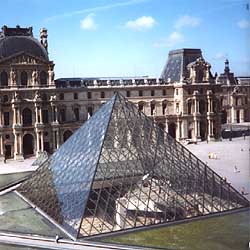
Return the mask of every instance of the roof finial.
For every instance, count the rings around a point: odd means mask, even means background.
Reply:
[[[230,71],[229,64],[229,60],[227,59],[226,58],[224,72],[227,73],[231,72]]]

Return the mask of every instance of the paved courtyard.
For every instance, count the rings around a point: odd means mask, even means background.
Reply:
[[[242,136],[238,138],[233,138],[231,142],[227,139],[220,142],[201,142],[197,144],[193,144],[187,145],[187,148],[210,167],[216,172],[223,177],[226,177],[228,182],[230,182],[234,188],[240,192],[243,186],[247,195],[245,195],[250,201],[250,141],[250,137],[243,138]],[[215,156],[216,159],[209,159],[208,154]],[[235,165],[237,169],[235,171]]]
[[[31,166],[33,162],[34,162],[36,158],[34,157],[33,157],[20,161],[15,161],[11,159],[6,161],[6,163],[5,163],[1,161],[0,164],[0,174],[5,174],[19,172],[32,171],[36,169],[38,167]]]

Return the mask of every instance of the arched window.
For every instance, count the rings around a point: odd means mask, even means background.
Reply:
[[[3,71],[2,73],[1,71],[0,80],[1,86],[8,86],[8,76],[7,72]]]
[[[25,136],[24,134],[23,141],[23,152],[24,156],[33,155],[34,153],[34,137],[30,134],[26,134]]]
[[[41,71],[40,76],[40,84],[43,85],[47,85],[47,73],[45,71]]]
[[[138,105],[138,107],[139,111],[143,111],[144,107],[144,103],[143,102],[139,102]]]
[[[32,112],[29,108],[25,108],[22,112],[23,126],[31,126],[32,124]]]
[[[21,85],[26,86],[27,86],[28,80],[28,76],[27,72],[23,71],[22,73],[21,71]]]

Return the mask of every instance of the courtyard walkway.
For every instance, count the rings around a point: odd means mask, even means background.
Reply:
[[[191,144],[186,146],[187,148],[216,172],[223,177],[226,177],[228,182],[230,182],[237,191],[241,192],[243,187],[246,193],[245,197],[250,200],[250,136],[243,138],[244,137],[233,138],[232,141],[225,140],[218,142],[201,142],[197,144]],[[208,157],[210,152],[210,158]]]
[[[0,174],[4,174],[20,172],[32,171],[36,170],[37,167],[31,166],[33,162],[34,162],[36,158],[34,157],[33,157],[20,161],[15,161],[11,159],[6,161],[6,163],[5,164],[2,160],[0,163]]]

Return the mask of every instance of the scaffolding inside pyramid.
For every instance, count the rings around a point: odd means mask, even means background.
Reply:
[[[121,95],[117,94],[105,104],[46,161],[42,163],[36,172],[17,189],[19,193],[44,212],[74,238],[79,238],[147,226],[166,223],[249,206],[249,201],[239,194],[235,189],[179,143],[162,130],[151,118],[147,117]]]

